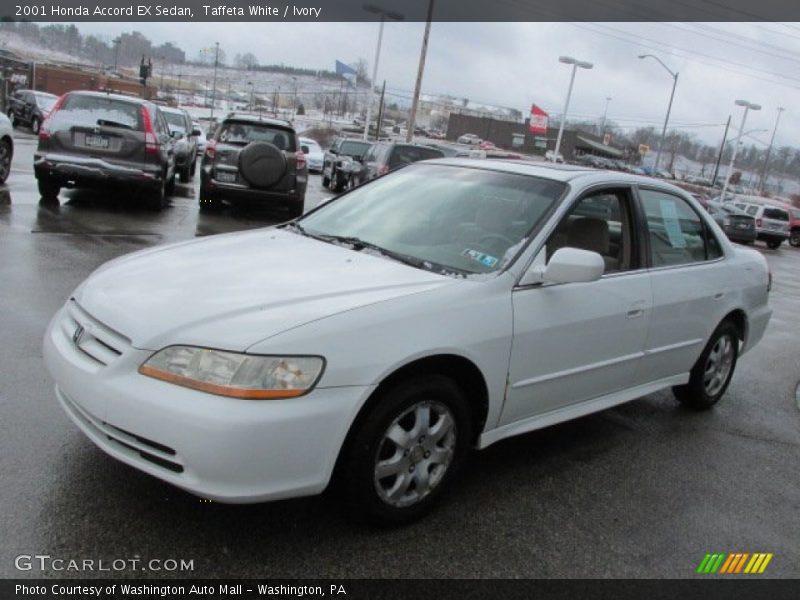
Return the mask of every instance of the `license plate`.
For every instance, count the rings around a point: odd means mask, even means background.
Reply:
[[[231,183],[235,182],[237,177],[236,173],[230,172],[218,171],[216,174],[216,180],[222,182]]]
[[[105,136],[95,135],[85,135],[85,145],[98,148],[109,148],[109,138]]]

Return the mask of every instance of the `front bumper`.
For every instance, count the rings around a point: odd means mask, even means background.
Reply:
[[[55,154],[34,155],[34,172],[37,179],[44,177],[53,178],[65,183],[70,182],[76,187],[90,187],[112,185],[134,186],[149,189],[158,189],[161,185],[163,172],[157,165],[136,167],[130,167],[114,164],[101,159],[78,157]]]
[[[66,310],[62,309],[54,318],[44,337],[44,359],[48,370],[55,380],[58,400],[69,417],[100,448],[113,457],[151,475],[204,498],[228,503],[248,503],[320,493],[326,487],[342,444],[358,409],[373,388],[365,386],[316,389],[303,397],[285,400],[257,401],[224,398],[159,381],[139,374],[137,368],[152,352],[127,346],[110,364],[101,365],[77,348],[65,326]]]

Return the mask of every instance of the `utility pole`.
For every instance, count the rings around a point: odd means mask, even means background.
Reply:
[[[727,136],[731,120],[731,115],[729,115],[726,125],[725,130],[720,148],[714,170],[714,173],[712,179],[712,187],[716,182],[720,165],[725,145],[727,140]]]
[[[407,129],[406,142],[411,143],[414,133],[416,118],[421,90],[421,85],[423,76],[433,12],[434,0],[429,0],[426,25],[424,33],[414,93],[409,121]]]
[[[599,130],[599,135],[602,136],[604,131],[607,115],[609,104],[612,99],[611,97],[606,97],[606,103]]]
[[[375,137],[376,141],[380,141],[380,134],[384,111],[384,102],[385,94],[386,82],[384,79],[381,94],[380,99],[378,115],[376,122],[376,133]]]
[[[114,67],[114,72],[116,73],[118,65],[118,59],[119,49],[121,42],[121,38],[117,37],[114,41],[115,50]]]
[[[217,71],[218,67],[219,47],[219,42],[215,42],[215,51],[214,70],[213,79],[212,96],[211,105],[210,120],[213,122],[215,104],[216,102],[216,91]]]
[[[777,107],[777,115],[775,124],[769,144],[766,154],[765,159],[760,178],[759,185],[759,192],[763,192],[767,177],[769,160],[781,115],[781,114],[785,109],[782,107]]]

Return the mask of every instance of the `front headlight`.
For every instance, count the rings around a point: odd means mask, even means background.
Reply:
[[[140,366],[139,373],[151,377],[186,387],[218,395],[244,399],[277,399],[301,396],[311,390],[318,381],[324,366],[324,359],[316,356],[269,356],[253,355],[189,346],[171,346],[158,351]]]

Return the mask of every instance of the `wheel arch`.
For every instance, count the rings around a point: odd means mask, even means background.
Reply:
[[[743,344],[746,342],[748,333],[748,321],[747,316],[744,310],[738,308],[731,311],[721,320],[720,324],[724,322],[732,322],[738,331],[738,337]]]
[[[397,368],[387,375],[383,379],[367,399],[352,422],[341,446],[334,467],[332,480],[336,480],[341,466],[342,459],[356,432],[385,392],[404,379],[422,375],[443,375],[449,377],[461,389],[468,401],[474,425],[472,445],[476,443],[485,425],[488,414],[489,404],[488,386],[482,372],[474,362],[463,356],[455,354],[437,354],[418,358]]]
[[[1,139],[9,144],[11,151],[12,156],[13,156],[14,148],[14,144],[13,139],[12,137],[8,135],[4,135]]]

